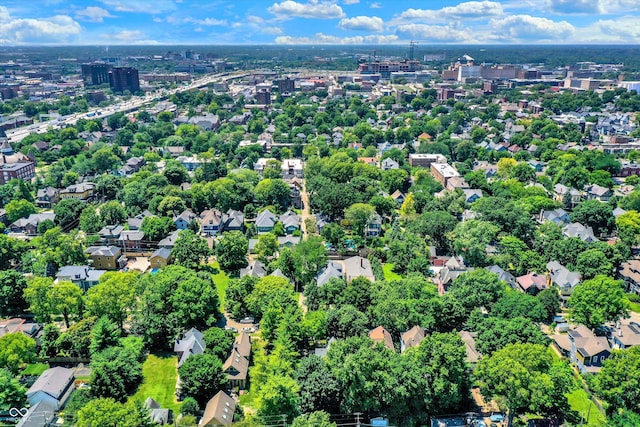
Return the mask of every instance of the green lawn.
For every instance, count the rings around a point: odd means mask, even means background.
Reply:
[[[606,418],[599,410],[596,405],[592,403],[587,394],[582,388],[578,388],[567,395],[571,409],[577,411],[580,415],[585,417],[585,425],[594,427],[606,425]],[[588,413],[589,415],[588,421],[586,418]],[[591,408],[589,411],[589,405]]]
[[[175,395],[177,374],[177,357],[171,356],[149,354],[143,365],[143,373],[144,379],[142,384],[137,391],[131,398],[139,400],[143,402],[150,396],[159,403],[164,408],[172,409],[175,414],[179,413],[181,404],[177,402]]]
[[[217,269],[220,273],[213,275],[213,279],[217,290],[220,303],[220,308],[222,312],[224,312],[225,292],[228,285],[229,279],[226,273],[221,270],[219,265],[217,261],[213,262],[213,267]]]
[[[29,376],[38,376],[42,374],[43,372],[49,368],[49,365],[45,363],[31,363],[33,364],[28,364],[25,368],[22,373],[22,375]]]
[[[384,277],[386,281],[391,281],[398,280],[402,279],[402,277],[393,271],[394,264],[388,263],[383,265],[383,269]]]
[[[630,302],[630,310],[633,312],[640,313],[640,303],[636,302]]]

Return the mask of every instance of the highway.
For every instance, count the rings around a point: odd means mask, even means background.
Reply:
[[[104,108],[95,108],[83,113],[78,113],[43,122],[36,123],[31,125],[9,130],[6,133],[9,143],[20,142],[28,135],[34,133],[46,133],[50,128],[59,129],[67,125],[74,125],[78,119],[85,118],[103,118],[119,112],[129,112],[134,111],[159,99],[168,97],[174,93],[187,91],[205,86],[212,83],[225,82],[229,80],[245,77],[248,73],[237,72],[235,73],[224,73],[209,75],[193,81],[190,84],[169,90],[163,89],[148,93],[144,96],[140,97],[133,96],[130,100],[121,102]]]

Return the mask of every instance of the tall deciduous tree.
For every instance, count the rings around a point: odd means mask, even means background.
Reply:
[[[511,344],[496,352],[489,357],[484,358],[479,361],[476,371],[476,377],[479,381],[482,393],[485,398],[499,396],[503,398],[509,410],[508,419],[508,425],[512,427],[514,417],[524,411],[528,411],[544,415],[562,416],[563,411],[568,405],[565,394],[572,386],[572,372],[566,363],[559,361],[554,363],[550,353],[545,346],[529,344]]]
[[[23,408],[26,404],[26,389],[12,374],[8,369],[0,369],[0,408]]]
[[[300,387],[300,395],[298,399],[298,406],[301,413],[309,413],[313,411],[326,411],[330,413],[337,413],[339,409],[341,391],[338,383],[320,357],[314,355],[310,355],[302,360],[296,369],[294,376]]]
[[[22,274],[14,270],[8,270],[4,271],[0,271],[0,317],[6,317],[21,314],[28,306],[24,296],[24,291],[27,286],[27,282]]]
[[[194,398],[202,408],[212,396],[226,385],[227,379],[223,371],[222,362],[214,355],[205,353],[191,356],[181,365],[178,371],[180,376],[181,382],[180,386],[182,394]]]
[[[62,281],[53,285],[50,289],[48,296],[53,314],[62,315],[67,328],[69,327],[71,318],[78,320],[82,315],[84,302],[82,290],[78,286],[71,282],[66,281]]]
[[[111,398],[98,398],[90,401],[78,411],[76,426],[79,427],[151,427],[155,425],[151,420],[149,410],[144,407],[141,402],[132,401],[125,403],[121,403]]]
[[[215,252],[217,259],[222,270],[228,273],[234,273],[247,266],[248,262],[247,261],[248,241],[242,233],[235,231],[224,233],[216,245]]]
[[[135,304],[135,288],[138,278],[138,274],[134,272],[111,272],[103,275],[98,284],[87,291],[87,309],[92,316],[100,317],[105,316],[110,320],[123,329],[124,323]]]
[[[15,333],[10,333],[0,337],[0,368],[5,368],[12,372],[14,375],[18,373],[20,368],[23,364],[31,362],[34,358],[36,354],[36,341],[20,332]]]
[[[595,278],[586,281],[576,288],[572,293],[569,299],[569,304],[571,317],[574,322],[583,324],[591,329],[611,321],[616,321],[622,317],[628,316],[629,304],[627,297],[625,295],[622,282],[605,276],[596,276]]]
[[[463,306],[469,311],[481,307],[489,307],[503,295],[507,286],[506,282],[499,280],[497,275],[485,269],[478,269],[462,274],[455,279],[450,288],[451,294],[458,299]]]
[[[208,257],[212,255],[212,251],[209,247],[206,241],[191,230],[187,229],[180,232],[174,246],[172,253],[175,260],[176,264],[190,268],[195,268],[208,259]]]
[[[637,398],[638,390],[638,385],[640,382],[640,347],[635,346],[628,349],[615,351],[611,355],[603,364],[603,367],[593,381],[597,394],[605,400],[609,405],[609,412],[619,409],[624,409],[632,411],[636,413],[640,413],[640,402]]]
[[[93,355],[91,363],[91,393],[96,397],[101,397],[112,398],[123,403],[129,394],[133,393],[142,380],[142,365],[139,361],[137,356],[134,352],[122,347],[113,346]]]

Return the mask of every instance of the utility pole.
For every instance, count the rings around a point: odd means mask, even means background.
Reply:
[[[354,414],[356,417],[356,427],[361,427],[361,423],[360,416],[363,414],[359,412],[354,413]]]

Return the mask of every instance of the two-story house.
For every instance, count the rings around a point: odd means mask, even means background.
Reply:
[[[197,219],[197,215],[191,211],[192,210],[187,209],[173,219],[177,230],[183,230],[188,228],[189,224]]]
[[[86,265],[81,266],[63,266],[56,275],[56,279],[60,281],[70,281],[78,286],[86,292],[90,288],[98,284],[101,276],[106,273],[106,270],[98,270]]]
[[[596,373],[601,369],[603,362],[611,355],[611,346],[606,336],[596,336],[595,333],[584,325],[580,325],[567,333],[571,344],[570,353],[570,358],[571,362],[576,364],[581,373]]]
[[[95,188],[95,184],[88,182],[82,182],[84,183],[74,184],[69,186],[64,189],[60,190],[59,194],[59,198],[62,199],[72,198],[84,201],[89,201],[93,199],[94,195]]]
[[[618,277],[625,282],[626,287],[626,291],[635,294],[640,295],[640,260],[634,259],[629,260],[621,264],[618,270]]]
[[[206,236],[213,236],[220,232],[222,227],[222,214],[219,210],[215,209],[204,210],[200,215],[201,223],[201,233]]]
[[[369,219],[366,225],[365,232],[366,237],[380,237],[382,230],[382,218],[376,211]]]
[[[561,299],[566,306],[568,299],[575,287],[579,285],[581,281],[581,274],[578,272],[573,272],[568,269],[556,261],[551,261],[546,266],[549,273],[551,283],[559,288]]]
[[[290,210],[288,211],[281,215],[280,214],[279,220],[282,224],[286,234],[290,235],[297,230],[299,231],[301,227],[301,218],[296,214]]]
[[[272,232],[277,221],[277,216],[267,209],[257,215],[255,222],[256,228],[258,233],[263,233]]]
[[[35,205],[40,208],[50,208],[59,201],[59,191],[55,188],[49,186],[44,188],[37,191],[35,202]]]
[[[98,233],[99,236],[103,245],[115,245],[119,240],[121,233],[125,231],[123,226],[119,225],[107,225],[101,229]]]
[[[122,256],[122,249],[116,246],[92,246],[87,248],[85,252],[89,257],[92,262],[91,263],[94,268],[104,270],[118,270],[122,268],[126,265],[126,258]]]

